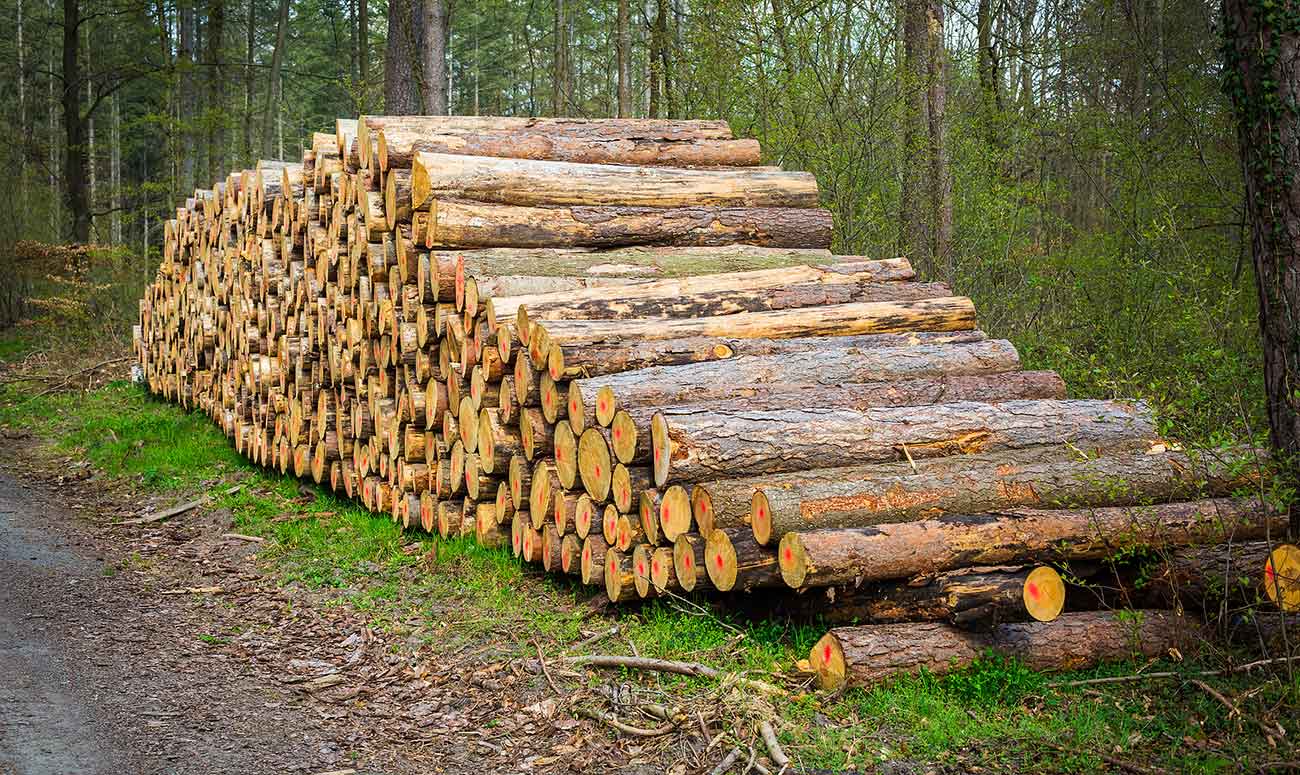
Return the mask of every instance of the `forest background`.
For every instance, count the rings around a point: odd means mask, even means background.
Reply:
[[[0,162],[10,179],[8,207],[0,208],[0,264],[18,268],[0,286],[0,327],[43,305],[43,284],[74,282],[85,291],[65,314],[112,320],[126,336],[140,287],[156,272],[164,222],[188,193],[260,158],[297,159],[313,131],[331,131],[336,117],[378,112],[719,118],[763,144],[765,162],[814,173],[835,219],[835,251],[877,257],[907,254],[929,278],[945,279],[976,300],[985,330],[1015,342],[1029,367],[1058,369],[1076,396],[1137,396],[1154,402],[1168,433],[1208,446],[1262,439],[1266,433],[1256,301],[1242,175],[1230,102],[1224,93],[1218,2],[1196,0],[345,0],[0,0],[10,34],[0,41],[0,124],[11,141],[0,146]],[[104,246],[78,254],[76,271],[50,270],[47,244],[71,241]]]

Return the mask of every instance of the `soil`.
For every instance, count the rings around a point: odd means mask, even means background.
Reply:
[[[164,522],[133,526],[119,524],[147,509],[136,492],[102,480],[82,462],[44,459],[31,441],[3,439],[0,444],[0,775],[63,775],[67,773],[276,773],[641,772],[649,763],[635,742],[611,742],[603,728],[557,710],[541,676],[516,656],[529,634],[499,632],[481,646],[449,655],[414,647],[372,627],[362,613],[312,590],[267,579],[256,560],[257,543],[229,537],[230,515],[202,508]]]

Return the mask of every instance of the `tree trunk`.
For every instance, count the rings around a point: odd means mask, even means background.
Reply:
[[[423,15],[424,35],[424,47],[422,60],[424,77],[424,113],[428,115],[448,115],[447,43],[449,30],[447,0],[424,0]]]
[[[415,154],[411,180],[411,206],[418,211],[428,208],[436,199],[457,199],[521,206],[576,206],[693,207],[697,206],[814,208],[818,205],[817,181],[808,173],[745,168],[706,171],[668,167],[643,167],[428,153]]]
[[[566,111],[567,60],[567,29],[564,0],[554,0],[553,33],[553,52],[551,109],[554,117],[564,116]]]
[[[178,109],[179,114],[178,131],[181,141],[179,152],[179,192],[182,197],[191,196],[195,187],[196,124],[195,47],[196,26],[194,7],[195,0],[180,0],[178,6],[179,22],[176,66],[178,73],[179,104]]]
[[[228,170],[226,151],[225,72],[223,57],[223,49],[225,30],[225,0],[207,0],[208,31],[207,47],[208,122],[208,136],[207,140],[209,165],[207,179],[212,182],[224,178]]]
[[[1000,108],[1000,75],[997,68],[996,51],[993,41],[992,27],[993,15],[992,0],[978,0],[977,17],[978,77],[986,115],[990,118],[994,109]]]
[[[801,588],[898,579],[975,565],[993,565],[1110,558],[1128,549],[1214,543],[1262,538],[1285,523],[1255,499],[1228,500],[1222,499],[1159,505],[1051,510],[1026,509],[970,515],[952,514],[929,520],[853,528],[787,533],[781,540],[778,550],[783,578],[791,588]]]
[[[251,166],[255,158],[253,147],[253,120],[254,60],[256,37],[256,8],[254,0],[248,0],[244,81],[243,125],[242,138],[242,160],[244,165]]]
[[[953,277],[951,249],[952,215],[951,186],[945,146],[946,60],[943,37],[944,8],[934,0],[905,0],[904,38],[905,58],[905,115],[903,185],[901,197],[904,253],[915,260],[924,277],[951,281]]]
[[[388,6],[387,29],[387,41],[384,64],[384,112],[389,115],[412,115],[420,113],[421,103],[414,66],[419,59],[418,48],[416,44],[416,32],[412,24],[412,16],[417,0],[392,0]]]
[[[86,167],[85,124],[81,109],[81,93],[82,75],[78,56],[80,43],[79,27],[81,23],[79,0],[63,0],[62,78],[64,85],[62,104],[65,133],[64,198],[72,220],[72,240],[83,245],[90,241],[90,206],[86,184]]]
[[[617,117],[622,118],[630,118],[632,113],[631,100],[631,42],[628,0],[617,0],[616,56],[617,74]]]
[[[97,186],[97,158],[95,137],[94,104],[94,95],[92,77],[92,49],[89,23],[82,27],[85,31],[85,41],[86,53],[84,67],[87,74],[86,81],[86,108],[85,112],[87,129],[87,172],[88,180],[87,199],[90,210],[90,225],[92,240],[99,237],[95,213],[98,205]]]
[[[673,98],[671,49],[668,31],[668,23],[669,7],[668,0],[657,0],[657,9],[654,33],[658,41],[657,50],[660,61],[660,72],[662,83],[660,94],[661,108],[662,115],[667,118],[675,118],[675,107]]]
[[[278,117],[280,111],[281,75],[288,21],[289,5],[290,0],[280,0],[277,19],[276,36],[266,98],[263,111],[263,141],[262,145],[264,158],[279,158],[272,143],[272,111],[275,110]]]
[[[1246,209],[1251,223],[1251,248],[1256,280],[1264,361],[1264,376],[1271,441],[1285,477],[1293,488],[1297,484],[1296,466],[1300,451],[1300,119],[1293,107],[1300,98],[1300,33],[1295,24],[1274,15],[1294,13],[1290,5],[1275,10],[1240,0],[1223,1],[1224,52],[1228,94],[1233,103],[1246,192]],[[1300,535],[1300,507],[1291,507],[1291,535]]]
[[[913,407],[883,407],[865,411],[808,409],[771,412],[716,412],[694,407],[669,408],[655,414],[651,426],[656,485],[830,467],[1022,448],[1042,444],[1070,443],[1082,448],[1103,447],[1155,437],[1154,425],[1146,405],[1094,400],[1025,400],[994,404],[960,403]]]
[[[835,689],[846,685],[868,687],[899,674],[914,672],[923,668],[938,676],[969,665],[990,649],[1023,662],[1032,670],[1067,670],[1091,667],[1107,661],[1165,656],[1172,647],[1186,649],[1195,642],[1196,626],[1170,611],[1144,610],[1134,612],[1090,612],[1065,614],[1050,622],[1011,623],[999,625],[987,633],[971,633],[943,623],[905,623],[836,628],[827,633],[812,649],[809,657],[823,689]]]
[[[358,53],[359,97],[361,112],[366,112],[370,109],[369,96],[370,72],[370,40],[369,33],[368,0],[357,0]]]

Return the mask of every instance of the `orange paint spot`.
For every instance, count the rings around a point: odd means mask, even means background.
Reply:
[[[600,466],[598,465],[595,469],[595,474],[598,478],[602,476],[602,470]]]
[[[692,567],[693,563],[693,558],[688,554],[683,561],[683,565],[688,569]]]
[[[657,574],[659,573],[660,567],[658,562],[655,560],[652,564],[652,573]]]
[[[584,549],[583,555],[584,561],[586,561],[590,559],[590,550],[588,549]]]
[[[638,572],[641,576],[645,576],[645,569],[643,563],[638,563]]]
[[[614,430],[614,435],[615,439],[620,439],[621,437],[621,430],[617,429]]]
[[[1275,574],[1270,562],[1266,563],[1265,572],[1266,579],[1270,581],[1274,578]]]
[[[661,452],[659,449],[655,449],[654,454],[654,455],[656,462],[660,460],[661,456]]]
[[[576,401],[572,401],[570,404],[570,411],[576,414],[578,409]]]
[[[787,564],[793,563],[793,554],[791,549],[787,547],[784,552],[784,559]]]

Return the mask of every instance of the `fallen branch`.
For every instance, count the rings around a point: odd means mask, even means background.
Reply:
[[[1173,671],[1164,671],[1068,681],[1050,682],[1045,685],[1049,688],[1064,688],[1133,682],[1150,679],[1167,678],[1215,677],[1245,672],[1261,667],[1300,660],[1300,655],[1292,657],[1282,657],[1262,659],[1223,669],[1198,671],[1188,673]]]
[[[775,731],[771,723],[765,720],[759,724],[759,731],[766,746],[770,757],[775,765],[778,767],[778,772],[783,771],[788,767],[790,762],[788,758],[777,741]]]
[[[739,757],[740,749],[733,747],[717,766],[710,771],[709,775],[722,775],[729,770]]]
[[[1261,720],[1252,716],[1247,716],[1239,707],[1220,692],[1199,679],[1193,679],[1189,681],[1195,686],[1205,692],[1229,710],[1228,718],[1237,717],[1249,720],[1257,726],[1268,736],[1276,735],[1285,736],[1285,729],[1279,725],[1275,728],[1271,728]]]
[[[672,732],[677,726],[671,723],[652,729],[648,729],[631,726],[620,721],[612,715],[599,710],[588,708],[578,708],[576,714],[603,723],[623,733],[639,737],[656,737]]]
[[[252,542],[257,543],[261,543],[265,541],[265,538],[254,536],[231,532],[229,533],[224,533],[221,537],[228,539]]]
[[[190,587],[164,590],[159,593],[162,595],[202,594],[218,594],[224,592],[224,588],[220,586],[206,586],[202,587]]]
[[[603,639],[617,634],[620,630],[620,626],[616,625],[607,630],[593,634],[585,639],[566,648],[565,650],[579,649],[593,644]]]
[[[541,648],[538,642],[534,639],[533,644],[535,646],[541,670],[547,682],[556,694],[562,694],[562,693],[552,678]]]
[[[571,657],[565,657],[564,661],[577,665],[607,668],[625,668],[657,672],[665,672],[696,677],[723,678],[729,675],[717,669],[695,662],[687,662],[640,657],[612,655],[583,655]],[[771,684],[739,676],[734,676],[737,682],[768,693],[785,694],[784,690]]]
[[[119,523],[125,525],[136,525],[147,524],[165,520],[185,513],[203,505],[208,501],[209,496],[205,496],[179,505],[161,512],[143,517],[127,520]]]

